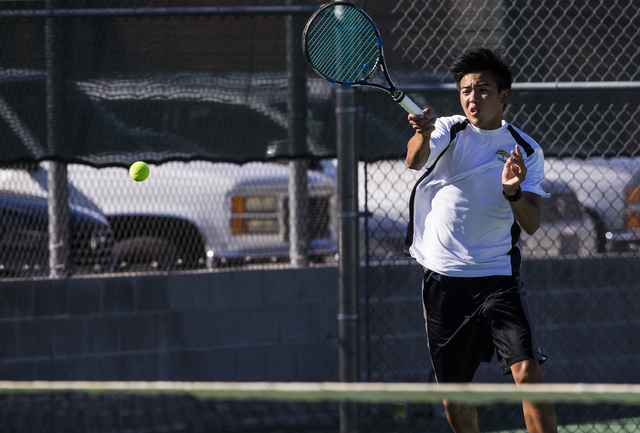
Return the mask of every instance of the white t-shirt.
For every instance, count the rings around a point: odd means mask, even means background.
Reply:
[[[522,190],[535,193],[545,198],[549,196],[540,186],[544,178],[543,151],[535,141],[518,129],[503,121],[503,126],[495,130],[482,130],[472,125],[462,116],[438,118],[430,143],[431,153],[425,165],[426,170],[438,160],[432,172],[417,182],[412,194],[410,232],[407,238],[410,255],[426,268],[444,275],[462,277],[477,277],[497,275],[511,275],[519,273],[521,257],[517,243],[520,231],[508,202],[504,197],[501,177],[505,161],[518,144],[524,156],[527,173],[525,181],[521,185]],[[451,142],[449,149],[437,159]]]

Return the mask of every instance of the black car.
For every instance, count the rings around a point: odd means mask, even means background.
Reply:
[[[43,198],[0,191],[0,277],[11,278],[42,276],[49,275],[48,201]],[[72,275],[108,272],[112,271],[115,265],[115,253],[113,233],[105,217],[91,210],[71,205],[69,214],[70,224],[70,245],[69,270]]]

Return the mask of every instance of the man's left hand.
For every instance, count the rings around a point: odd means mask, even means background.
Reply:
[[[510,195],[516,194],[517,188],[525,179],[527,170],[524,162],[524,158],[519,146],[515,145],[515,151],[511,151],[511,157],[507,159],[504,166],[502,176],[502,183],[505,194]]]

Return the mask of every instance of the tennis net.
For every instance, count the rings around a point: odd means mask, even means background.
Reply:
[[[640,432],[640,385],[568,384],[531,385],[518,388],[512,385],[498,384],[446,385],[397,383],[294,383],[92,382],[0,382],[0,431],[17,432],[340,432],[341,404],[350,404],[357,408],[357,432],[450,432],[440,402],[444,398],[477,406],[481,431],[526,433],[520,404],[521,400],[555,403],[560,432]]]

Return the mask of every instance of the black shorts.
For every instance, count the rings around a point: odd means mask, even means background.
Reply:
[[[534,343],[534,334],[523,284],[517,276],[497,276],[470,278],[447,277],[425,269],[422,291],[424,315],[427,333],[427,341],[437,382],[442,383],[448,382],[463,383],[471,382],[481,362],[490,362],[495,351],[503,373],[508,375],[513,364],[529,359],[535,359],[542,363],[546,358]]]

